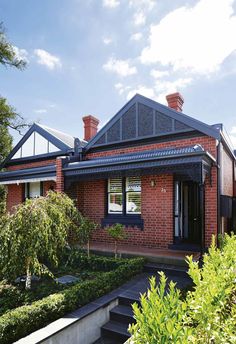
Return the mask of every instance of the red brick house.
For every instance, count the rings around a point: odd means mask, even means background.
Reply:
[[[212,235],[234,230],[236,226],[235,203],[236,189],[235,176],[235,153],[232,149],[222,124],[208,125],[182,113],[183,97],[178,93],[167,96],[168,107],[140,95],[135,95],[102,129],[97,132],[99,121],[93,116],[84,116],[84,141],[35,123],[12,151],[3,164],[5,171],[0,174],[0,183],[7,185],[7,208],[10,212],[12,207],[23,201],[27,197],[33,197],[46,194],[49,189],[66,192],[75,200],[79,210],[99,224],[100,228],[94,236],[95,242],[109,242],[104,226],[119,222],[126,226],[128,235],[127,244],[146,247],[199,250],[209,246]]]

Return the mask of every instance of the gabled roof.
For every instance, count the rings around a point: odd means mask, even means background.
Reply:
[[[215,128],[180,112],[175,111],[169,107],[138,94],[136,94],[133,98],[122,107],[118,112],[88,143],[84,148],[87,150],[93,147],[113,143],[112,141],[108,142],[107,136],[110,129],[111,134],[116,138],[116,142],[128,141],[151,137],[163,136],[163,135],[186,131],[198,131],[206,135],[219,139],[220,135],[219,131]],[[136,119],[133,130],[133,135],[131,139],[124,138],[125,135],[122,134],[122,120],[126,117],[128,113],[133,119],[123,125],[126,131],[130,128]],[[154,129],[154,127],[158,125],[157,119],[154,118],[159,115],[160,121],[169,121],[170,126],[174,127],[166,132],[163,128],[163,132]],[[144,128],[147,123],[147,118],[149,117],[151,125],[153,124],[153,133],[147,127],[146,133]],[[144,108],[139,112],[139,106]],[[138,135],[139,130],[144,134]],[[141,112],[142,112],[143,110],[143,118]],[[153,116],[151,115],[153,110]]]
[[[60,153],[66,154],[74,150],[74,142],[75,138],[71,136],[51,128],[44,126],[40,124],[34,123],[18,143],[13,149],[2,164],[1,167],[6,166],[11,160],[15,161],[19,161],[23,159],[23,158],[14,158],[15,154],[19,151],[26,141],[30,138],[33,133],[37,133],[51,144],[54,149],[55,153],[39,154],[38,157],[45,155],[49,155],[47,156],[54,155]]]
[[[76,139],[72,136],[57,130],[40,124],[35,124],[45,130],[46,132],[50,134],[55,138],[56,138],[70,148],[74,148],[74,139]]]

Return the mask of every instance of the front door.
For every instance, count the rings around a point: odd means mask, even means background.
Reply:
[[[191,182],[184,182],[176,181],[175,184],[175,242],[181,243],[200,244],[201,237],[199,203],[199,187],[197,183]]]

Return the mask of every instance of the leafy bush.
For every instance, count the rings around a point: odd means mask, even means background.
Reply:
[[[78,228],[76,232],[76,238],[80,244],[85,245],[86,243],[87,247],[87,252],[88,258],[90,255],[90,241],[92,237],[93,232],[97,229],[98,225],[94,222],[88,218],[83,216],[80,213],[80,223]]]
[[[99,271],[109,271],[115,269],[126,262],[130,262],[130,259],[126,259],[122,258],[115,259],[115,258],[93,255],[88,256],[82,252],[78,250],[73,250],[73,253],[69,255],[69,258],[67,255],[64,257],[64,261],[70,266],[72,267],[76,267],[82,270]]]
[[[121,224],[117,223],[107,228],[107,231],[109,235],[113,238],[115,242],[115,246],[114,250],[115,258],[117,258],[117,250],[118,242],[125,239],[126,237],[125,231],[124,230],[124,226]]]
[[[131,326],[129,330],[132,335],[132,343],[136,344],[149,343],[149,344],[168,343],[200,343],[204,344],[211,343],[236,343],[236,240],[236,236],[226,236],[221,250],[216,248],[214,239],[208,253],[204,257],[204,264],[202,269],[199,267],[197,262],[193,262],[192,257],[188,257],[189,270],[189,274],[195,284],[193,290],[188,292],[185,300],[182,299],[179,291],[171,281],[168,292],[165,294],[167,288],[166,279],[161,273],[160,281],[160,285],[156,288],[154,279],[152,279],[150,289],[147,294],[144,294],[141,299],[141,309],[136,305],[133,306],[135,316],[137,323]]]
[[[113,271],[103,273],[93,280],[87,281],[73,285],[73,286],[65,290],[55,294],[53,294],[29,305],[19,307],[7,313],[0,317],[0,344],[6,344],[11,343],[19,339],[57,319],[67,313],[109,292],[123,283],[136,274],[141,272],[145,261],[141,258],[126,260]]]

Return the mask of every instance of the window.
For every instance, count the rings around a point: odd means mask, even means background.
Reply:
[[[43,195],[42,184],[43,186],[42,182],[32,182],[34,183],[29,183],[25,184],[25,198],[35,198],[39,197]]]
[[[128,177],[126,178],[113,178],[108,180],[108,214],[118,214],[122,215],[131,214],[141,214],[141,177]]]
[[[141,214],[141,182],[140,177],[129,177],[127,178],[126,179],[126,210],[127,214]]]
[[[123,212],[123,191],[122,178],[115,178],[113,179],[109,179],[108,184],[108,213],[111,214],[113,213],[118,214],[122,214]]]

